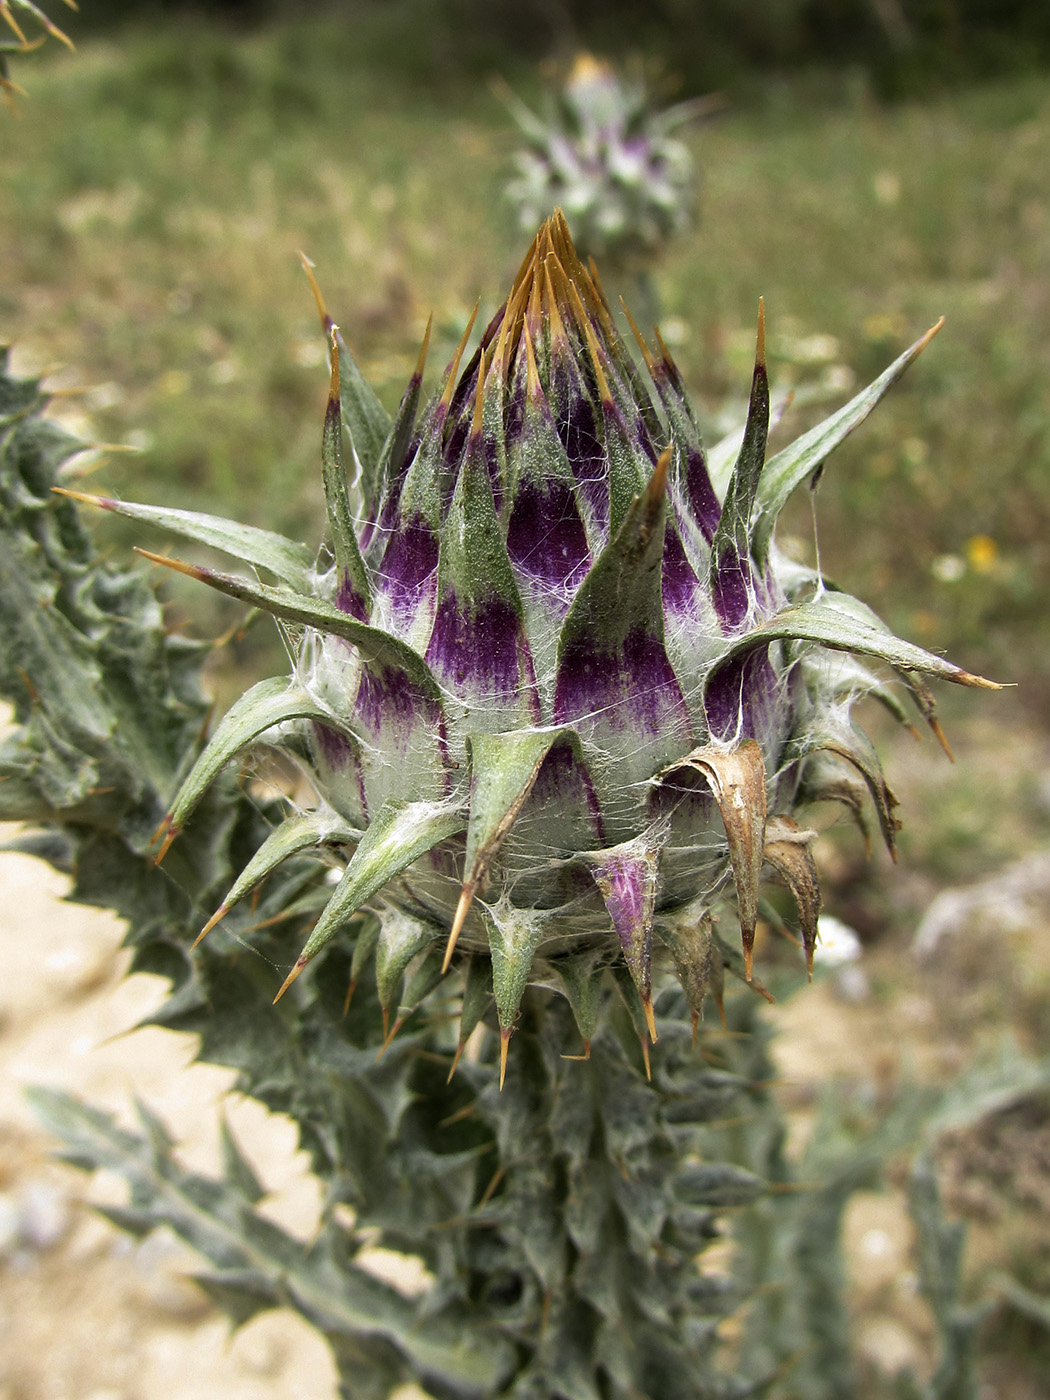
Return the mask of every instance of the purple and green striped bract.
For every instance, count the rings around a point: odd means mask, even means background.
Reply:
[[[825,799],[845,803],[863,825],[870,804],[892,851],[895,804],[870,743],[850,719],[851,702],[870,692],[906,722],[909,699],[939,735],[926,676],[979,687],[991,684],[894,636],[867,607],[777,554],[773,525],[787,498],[867,414],[929,341],[932,330],[843,408],[767,461],[769,406],[762,315],[746,426],[735,448],[706,454],[679,372],[659,338],[635,360],[618,336],[595,272],[582,266],[560,213],[541,227],[504,302],[463,368],[468,328],[435,398],[422,407],[423,354],[396,415],[383,411],[318,299],[333,348],[332,383],[321,452],[330,539],[317,555],[282,537],[212,517],[103,500],[103,504],[225,551],[251,567],[244,576],[175,563],[187,573],[276,617],[294,648],[293,674],[252,687],[221,721],[176,796],[163,833],[166,850],[217,772],[259,741],[286,748],[312,781],[316,802],[291,812],[244,869],[204,933],[289,856],[322,848],[341,872],[285,986],[335,937],[354,939],[353,978],[372,962],[391,1033],[438,984],[453,958],[464,970],[461,1045],[494,997],[504,1055],[525,986],[538,983],[569,998],[586,1047],[595,1030],[606,987],[616,987],[655,1040],[654,989],[673,972],[695,1015],[734,962],[749,982],[762,876],[770,873],[793,890],[806,957],[812,961],[821,896],[800,806]],[[727,894],[736,897],[744,959],[713,931],[712,913]]]

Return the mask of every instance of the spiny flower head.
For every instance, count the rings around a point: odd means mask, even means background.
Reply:
[[[353,979],[372,961],[391,1035],[455,962],[464,973],[461,1045],[494,997],[504,1058],[524,987],[536,982],[569,999],[586,1048],[610,987],[627,1001],[641,1029],[655,1039],[654,993],[673,970],[696,1017],[728,965],[754,986],[752,954],[764,870],[793,890],[806,958],[812,964],[821,894],[800,807],[822,799],[844,802],[862,823],[870,799],[891,852],[897,827],[893,799],[870,743],[849,719],[852,700],[870,692],[906,720],[905,702],[868,667],[888,668],[939,734],[925,676],[976,686],[991,684],[894,636],[865,606],[779,556],[773,536],[777,513],[920,353],[936,326],[839,412],[766,461],[769,406],[762,311],[746,427],[732,451],[706,453],[678,370],[658,336],[637,364],[618,335],[595,272],[581,264],[559,213],[536,236],[508,295],[464,367],[469,325],[434,399],[419,412],[426,343],[394,419],[379,406],[318,298],[334,357],[321,455],[330,540],[318,553],[269,533],[199,514],[98,501],[228,552],[274,582],[161,560],[275,616],[292,646],[293,674],[257,684],[229,710],[187,777],[162,828],[165,851],[218,771],[246,747],[263,741],[285,749],[311,779],[316,805],[292,812],[252,858],[201,937],[290,855],[322,849],[342,870],[281,993],[334,937],[354,939]],[[713,912],[732,891],[740,920],[742,957],[713,928]],[[354,470],[346,472],[344,427],[349,428]]]
[[[661,111],[654,110],[642,84],[623,80],[609,63],[581,52],[552,100],[545,119],[537,116],[507,88],[500,91],[526,142],[516,156],[517,172],[506,192],[518,211],[522,229],[530,230],[556,207],[564,209],[573,226],[577,242],[585,254],[621,261],[639,255],[651,255],[672,236],[685,230],[690,223],[694,176],[691,153],[672,132],[711,109],[710,99],[681,103]]]

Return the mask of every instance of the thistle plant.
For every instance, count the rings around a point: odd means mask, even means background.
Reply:
[[[777,515],[923,350],[935,326],[844,408],[766,461],[769,401],[762,309],[743,439],[705,451],[679,372],[661,339],[627,352],[594,269],[581,264],[560,213],[540,228],[504,301],[468,359],[469,325],[433,399],[421,406],[426,347],[392,419],[369,388],[316,292],[333,365],[320,457],[329,529],[320,550],[213,516],[47,489],[70,446],[47,427],[37,387],[4,379],[0,415],[6,533],[0,617],[9,662],[1,679],[23,727],[0,754],[0,813],[45,827],[28,845],[74,871],[74,897],[112,905],[127,917],[137,965],[169,976],[173,994],[157,1021],[200,1033],[202,1057],[238,1066],[242,1088],[294,1117],[328,1194],[322,1235],[306,1252],[252,1211],[261,1189],[231,1141],[223,1184],[184,1173],[154,1119],[138,1139],[68,1101],[43,1101],[77,1163],[123,1169],[133,1198],[114,1218],[138,1232],[166,1221],[212,1261],[202,1282],[237,1321],[283,1301],[301,1309],[331,1340],[347,1395],[378,1400],[407,1378],[442,1396],[639,1400],[753,1394],[764,1376],[718,1370],[718,1322],[738,1301],[729,1283],[695,1267],[727,1208],[746,1205],[783,1172],[761,1033],[726,1040],[704,1006],[710,994],[732,1028],[753,1031],[756,996],[723,997],[726,973],[759,994],[753,951],[766,870],[795,896],[803,967],[812,965],[821,895],[803,808],[841,802],[866,831],[869,804],[892,853],[896,802],[850,707],[869,694],[909,724],[909,704],[940,735],[927,677],[986,688],[992,684],[893,635],[869,609],[777,551]],[[199,649],[166,634],[142,574],[117,572],[94,559],[70,497],[163,529],[239,561],[240,573],[142,552],[277,620],[292,672],[249,688],[200,747]],[[367,1234],[423,1258],[433,1282],[416,1304],[373,1279],[360,1260]],[[263,746],[280,751],[303,777],[298,799],[263,801],[232,781],[230,764]],[[757,1145],[730,1161],[723,1118],[754,1118]],[[288,928],[311,927],[282,984],[272,969],[290,963]],[[340,1223],[335,1203],[353,1206],[355,1226]]]
[[[687,230],[691,219],[694,184],[693,163],[687,147],[672,133],[710,110],[711,99],[698,99],[655,111],[643,85],[622,80],[610,64],[585,53],[578,55],[564,82],[553,96],[546,117],[537,116],[507,88],[500,91],[526,142],[516,156],[517,173],[506,189],[524,230],[530,231],[556,208],[564,209],[582,254],[621,266],[649,262],[670,238]]]
[[[291,813],[242,871],[200,933],[202,938],[292,853],[332,853],[340,877],[277,996],[335,939],[351,939],[369,949],[392,1034],[459,959],[478,958],[500,1019],[501,1074],[526,985],[542,984],[570,1002],[585,1056],[596,1029],[605,971],[622,969],[651,1040],[655,1042],[654,963],[673,966],[696,1022],[717,971],[712,919],[730,881],[735,891],[745,979],[751,981],[761,873],[768,864],[794,893],[805,955],[811,970],[820,900],[816,870],[797,811],[805,803],[843,799],[860,815],[859,784],[868,788],[886,845],[894,851],[895,804],[870,744],[849,718],[854,699],[873,692],[900,714],[900,702],[853,656],[894,667],[922,713],[937,725],[924,675],[977,687],[989,683],[891,634],[865,606],[779,556],[773,530],[781,507],[926,344],[928,333],[839,415],[765,463],[770,406],[761,309],[749,410],[740,450],[723,483],[707,462],[678,371],[666,350],[638,342],[655,393],[651,398],[616,331],[596,278],[580,262],[561,216],[543,224],[505,301],[461,371],[469,325],[439,393],[417,422],[426,343],[395,420],[388,424],[319,302],[334,352],[322,458],[331,545],[314,558],[292,542],[194,514],[101,500],[96,503],[222,549],[274,578],[270,584],[157,555],[147,556],[273,615],[288,631],[294,672],[256,685],[225,716],[183,783],[161,829],[161,861],[217,774],[250,743],[278,745],[308,776],[317,805]],[[353,445],[356,509],[348,488],[343,449],[344,413]],[[412,998],[400,1012],[395,996],[410,965]],[[464,1011],[461,1045],[477,1023],[474,997]]]

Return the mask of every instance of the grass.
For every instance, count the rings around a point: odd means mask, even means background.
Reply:
[[[88,436],[141,446],[135,457],[112,457],[95,480],[126,495],[220,509],[312,538],[321,515],[316,465],[324,376],[317,320],[296,253],[308,251],[335,315],[387,403],[397,402],[431,309],[438,324],[431,369],[443,363],[475,298],[489,311],[512,273],[524,243],[499,195],[514,141],[504,111],[483,85],[454,79],[422,87],[379,67],[374,42],[323,20],[236,37],[199,21],[183,21],[40,59],[18,121],[5,115],[0,155],[0,330],[28,367],[63,366],[52,382],[87,389],[65,409]],[[1050,438],[1044,404],[1050,357],[1043,331],[1050,285],[1050,173],[1041,157],[1050,136],[1050,94],[1039,80],[1026,79],[887,110],[862,95],[821,110],[788,84],[772,89],[761,105],[730,109],[692,137],[703,178],[699,229],[670,252],[657,275],[684,369],[712,420],[747,389],[757,295],[765,294],[778,385],[825,383],[831,402],[878,370],[943,313],[947,328],[891,399],[834,461],[820,490],[821,549],[828,572],[877,606],[899,630],[1003,679],[1020,680],[1033,707],[1050,695],[1050,651],[1039,647],[1050,567]],[[799,551],[812,550],[810,511],[803,500],[785,530]],[[784,426],[795,433],[808,419],[801,409]]]

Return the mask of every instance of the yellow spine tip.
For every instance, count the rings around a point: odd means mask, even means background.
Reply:
[[[300,250],[300,260],[307,276],[313,293],[323,329],[327,335],[330,331],[332,323],[325,301],[313,272],[314,263]]]
[[[695,1049],[698,1035],[699,1019],[699,1014],[695,1009],[691,1013],[691,1025],[692,1029],[691,1038],[691,1046]]]
[[[501,1027],[500,1034],[500,1061],[499,1088],[501,1093],[504,1085],[507,1063],[509,1042],[512,1031],[508,1028]]]
[[[442,967],[442,974],[446,973],[475,893],[475,885],[468,881],[463,884],[446,947]]]
[[[173,557],[159,554],[134,546],[134,552],[151,562],[168,568],[199,580],[206,580],[209,575],[209,571]]]
[[[643,999],[643,1010],[650,1039],[655,1044],[658,1038],[653,1005],[651,995],[646,995]]]
[[[652,1083],[652,1075],[649,1045],[647,1041],[644,1037],[640,1037],[641,1050],[647,1081]]]
[[[554,288],[551,272],[552,259],[556,272],[560,273],[562,283],[566,282],[565,273],[555,255],[551,254],[543,263],[545,287],[549,312],[549,319],[552,345],[563,346],[567,345],[567,335]]]
[[[759,297],[758,322],[756,345],[756,367],[766,368],[765,323],[764,297]]]
[[[928,724],[941,746],[950,761],[954,763],[954,755],[947,740],[946,736],[939,722],[932,714],[928,719]]]
[[[281,999],[291,985],[299,976],[310,960],[301,955],[280,988],[274,999],[274,1006]]]
[[[664,363],[670,369],[674,369],[675,365],[669,349],[663,339],[658,326],[654,325],[653,328],[654,340]]]
[[[7,3],[0,5],[0,14],[22,44],[28,48],[28,41],[24,33],[18,24]],[[37,48],[38,44],[32,46]]]
[[[112,502],[107,498],[80,492],[57,486],[51,486],[51,491],[55,494],[69,498],[91,506],[95,506],[105,509],[111,508]]]
[[[945,317],[942,315],[938,320],[924,335],[920,340],[917,347],[917,353],[921,352],[939,332],[945,324]]]
[[[538,371],[532,339],[527,323],[523,327],[523,335],[526,351],[526,382],[527,392],[532,402],[537,402],[542,396],[542,387]]]
[[[344,1002],[343,1011],[343,1016],[347,1016],[357,985],[357,980],[352,978],[349,983]]]
[[[641,333],[623,298],[621,296],[620,303],[629,326],[636,341],[651,376],[655,372],[656,363],[651,350]]]
[[[671,460],[672,450],[669,445],[661,453],[654,467],[646,492],[649,505],[654,508],[662,502],[666,494],[667,480]]]
[[[422,380],[428,353],[433,321],[433,312],[428,319],[421,347],[414,372],[414,377],[418,380]]]
[[[199,933],[191,948],[195,949],[207,935],[225,916],[229,909],[228,904],[222,904],[209,920]]]
[[[388,1032],[385,1033],[384,1039],[377,1056],[377,1062],[382,1059],[390,1045],[405,1022],[403,1017],[397,1017],[394,1021]],[[387,1014],[386,1008],[384,1008],[384,1031],[386,1022]]]
[[[610,305],[602,284],[596,263],[593,257],[589,257],[586,268],[589,290],[593,293],[600,318],[607,333],[614,331],[614,324]]]
[[[1003,685],[974,674],[962,670],[948,678],[958,683],[969,687],[993,690],[1003,690]]]
[[[542,300],[539,265],[532,268],[532,274],[527,301],[524,310],[525,317],[532,335],[537,338],[540,333],[542,318]]]
[[[475,305],[470,317],[459,342],[449,367],[447,381],[441,397],[442,404],[446,409],[451,402],[455,390],[459,366],[470,336],[480,305],[480,299]]]
[[[176,837],[179,833],[179,828],[172,823],[170,823],[162,841],[160,848],[153,863],[157,866],[161,864]]]
[[[601,362],[601,352],[594,331],[575,284],[569,279],[567,284],[572,302],[582,328],[595,375],[597,389],[604,405],[611,405],[614,401]]]
[[[753,974],[753,948],[749,943],[745,943],[743,952],[744,954],[745,980],[751,983]]]
[[[451,1083],[459,1064],[466,1042],[464,1039],[460,1039],[453,1057],[446,1083]]]

